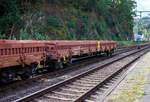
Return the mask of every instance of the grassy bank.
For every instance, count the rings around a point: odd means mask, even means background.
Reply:
[[[145,41],[139,41],[141,42],[133,41],[116,41],[118,42],[118,46],[129,46],[139,44],[148,43]]]

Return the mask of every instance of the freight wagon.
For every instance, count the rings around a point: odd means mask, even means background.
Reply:
[[[23,40],[0,40],[0,81],[3,82],[8,82],[14,79],[14,78],[21,77],[22,79],[26,79],[30,77],[33,73],[35,73],[37,69],[41,68],[45,68],[50,71],[50,70],[62,68],[66,65],[70,65],[72,62],[72,58],[75,57],[88,56],[95,55],[103,53],[106,53],[107,55],[111,55],[117,47],[117,43],[114,41],[103,41],[93,40],[81,41],[75,40],[71,41],[67,40],[55,40],[43,41]]]

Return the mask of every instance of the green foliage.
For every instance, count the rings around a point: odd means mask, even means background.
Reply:
[[[87,37],[83,36],[82,36],[78,39],[81,40],[88,40]]]
[[[74,23],[76,23],[74,19],[72,19],[68,21],[67,24],[68,28],[73,28],[77,25]]]
[[[78,15],[78,9],[72,8],[71,13],[74,15]]]
[[[20,36],[19,40],[50,40],[50,38],[45,34],[41,34],[38,32],[34,32],[36,31],[31,30],[31,33],[27,32],[27,30],[23,29],[21,29],[20,32]]]
[[[18,9],[16,0],[0,0],[0,9],[1,7],[0,13],[0,17],[1,15],[0,20],[0,32],[4,33],[2,34],[7,33],[9,33],[11,29],[11,27],[14,25],[12,24],[17,24],[21,25],[20,24],[22,25],[22,21],[20,16],[19,15],[19,9]]]
[[[135,15],[134,11],[133,10],[134,6],[135,8],[135,1],[131,0],[124,0],[126,1],[122,0],[119,0],[119,2],[114,2],[114,6],[115,5],[113,9],[117,12],[118,22],[118,23],[122,25],[122,28],[120,29],[124,29],[129,31],[127,32],[133,32],[133,23],[134,25],[133,15]],[[129,33],[131,34],[133,33]]]
[[[80,26],[80,33],[83,34],[87,33],[88,31],[88,16],[83,16],[83,18],[81,19],[83,19]]]
[[[27,30],[23,29],[21,29],[20,32],[20,36],[19,40],[32,40],[32,35],[27,32]]]
[[[98,0],[97,5],[97,11],[100,15],[104,15],[105,16],[109,14],[110,12],[109,11],[111,8],[111,2],[113,1],[109,0]]]
[[[7,39],[6,35],[2,34],[0,34],[0,39]]]
[[[117,41],[117,39],[114,33],[110,32],[110,34],[109,34],[111,38],[109,39]]]
[[[34,40],[50,40],[50,37],[45,34],[35,33],[34,34]]]
[[[105,20],[108,25],[108,26],[112,27],[113,25],[113,20],[111,14],[107,14],[109,15],[106,15],[104,19],[105,19]]]
[[[138,42],[139,41],[117,41],[119,46],[127,46],[139,44],[146,43],[145,41],[140,42],[142,41]]]
[[[52,16],[48,16],[47,20],[49,25],[55,27],[61,27],[60,21],[58,17]]]
[[[89,26],[89,16],[86,14],[82,14],[84,15],[80,16],[79,20],[80,18],[80,24],[77,28],[77,33],[78,31],[80,35],[78,35],[78,38],[85,36],[88,32]]]
[[[93,11],[92,10],[96,9],[97,4],[98,0],[87,0],[86,6],[85,6],[87,10]]]
[[[116,40],[120,39],[123,40],[127,40],[132,38],[133,24],[133,16],[134,14],[133,9],[135,6],[135,2],[132,0],[60,0],[56,0],[44,1],[44,2],[40,0],[25,0],[27,1],[21,0],[23,1],[17,0],[1,0],[0,3],[1,10],[0,13],[0,32],[4,35],[0,35],[0,38],[3,39],[7,38],[14,39],[22,39],[22,40],[26,39],[31,40],[29,39],[42,40],[49,40],[50,38],[55,39],[67,39],[74,40],[78,39],[82,40],[91,39],[100,39],[107,40],[105,39],[112,40],[110,39]],[[43,6],[45,7],[45,3],[49,3],[45,10],[44,8],[43,10]],[[24,19],[23,15],[30,15]],[[33,19],[37,18],[37,21]],[[17,33],[20,31],[20,34]],[[17,28],[12,28],[15,27]]]
[[[100,20],[97,24],[96,22],[96,28],[98,32],[98,33],[103,35],[106,31],[106,29],[104,25]]]
[[[74,29],[70,29],[70,33],[68,37],[66,38],[69,40],[77,40],[76,35],[76,33]]]

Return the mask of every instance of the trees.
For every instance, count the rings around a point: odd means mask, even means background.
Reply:
[[[135,14],[135,12],[133,10],[135,6],[135,1],[131,0],[116,0],[118,1],[115,5],[117,6],[113,9],[116,10],[118,14],[117,13],[118,18],[118,22],[123,25],[123,29],[127,30],[125,31],[123,31],[128,33],[126,33],[128,37],[129,36],[132,36],[133,32],[134,21],[133,17]]]
[[[8,38],[11,33],[12,33],[13,27],[19,25],[17,26],[21,26],[22,22],[23,23],[21,19],[21,17],[19,13],[20,12],[18,7],[17,5],[17,1],[15,0],[1,0],[0,3],[0,9],[1,7],[0,14],[0,34],[7,35],[7,37],[5,37],[5,39]]]
[[[133,9],[135,6],[135,2],[132,0],[0,0],[0,8],[1,6],[0,15],[0,34],[4,34],[9,36],[12,32],[13,27],[17,25],[19,26],[17,29],[19,34],[19,30],[24,28],[25,20],[22,20],[23,16],[21,15],[30,15],[30,13],[34,12],[34,9],[37,13],[40,12],[45,12],[43,8],[42,7],[43,6],[42,3],[46,3],[51,10],[50,6],[51,7],[55,7],[58,9],[54,11],[59,11],[60,13],[59,15],[62,20],[64,20],[64,18],[67,18],[64,24],[67,22],[66,26],[68,26],[68,30],[72,30],[70,32],[74,34],[78,33],[77,35],[81,35],[79,33],[86,34],[90,32],[92,33],[90,34],[94,34],[92,30],[98,29],[97,30],[98,33],[106,32],[108,27],[112,31],[109,33],[113,33],[117,35],[116,36],[121,33],[128,34],[126,35],[132,34],[133,24],[133,16],[134,14]],[[58,28],[58,27],[62,28],[63,26],[59,24],[59,19],[57,22],[57,15],[55,16],[55,13],[53,18],[51,14],[47,14],[49,15],[45,15],[44,19],[48,18],[47,21],[49,21],[45,24],[53,26]],[[70,16],[71,16],[70,19],[61,15],[62,11],[63,13],[63,8],[69,9],[65,12]],[[105,30],[99,25],[102,23],[101,18],[105,18],[104,19],[106,23],[106,28]],[[70,13],[71,9],[76,11],[76,14]],[[38,9],[35,9],[36,5],[37,4],[42,5],[42,6],[38,6]],[[77,20],[73,20],[75,21],[70,20],[73,16]],[[115,31],[114,28],[116,28],[116,26],[118,27],[119,31]],[[91,24],[93,24],[95,28],[91,28]],[[92,18],[92,14],[94,14],[95,18]],[[80,25],[76,28],[75,26],[76,24]],[[42,33],[43,33],[47,32],[43,30]],[[96,24],[95,26],[95,22],[97,22]]]

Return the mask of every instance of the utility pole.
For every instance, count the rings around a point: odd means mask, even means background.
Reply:
[[[150,13],[150,11],[137,11],[135,12],[140,14],[137,16],[140,16],[140,21],[142,18],[142,14],[145,13]]]
[[[137,11],[135,12],[140,14],[137,16],[140,16],[140,18],[138,22],[138,27],[137,28],[139,34],[140,30],[139,32],[140,29],[138,28],[141,28],[142,22],[142,14],[145,13],[150,13],[150,11],[146,10],[148,11]]]

